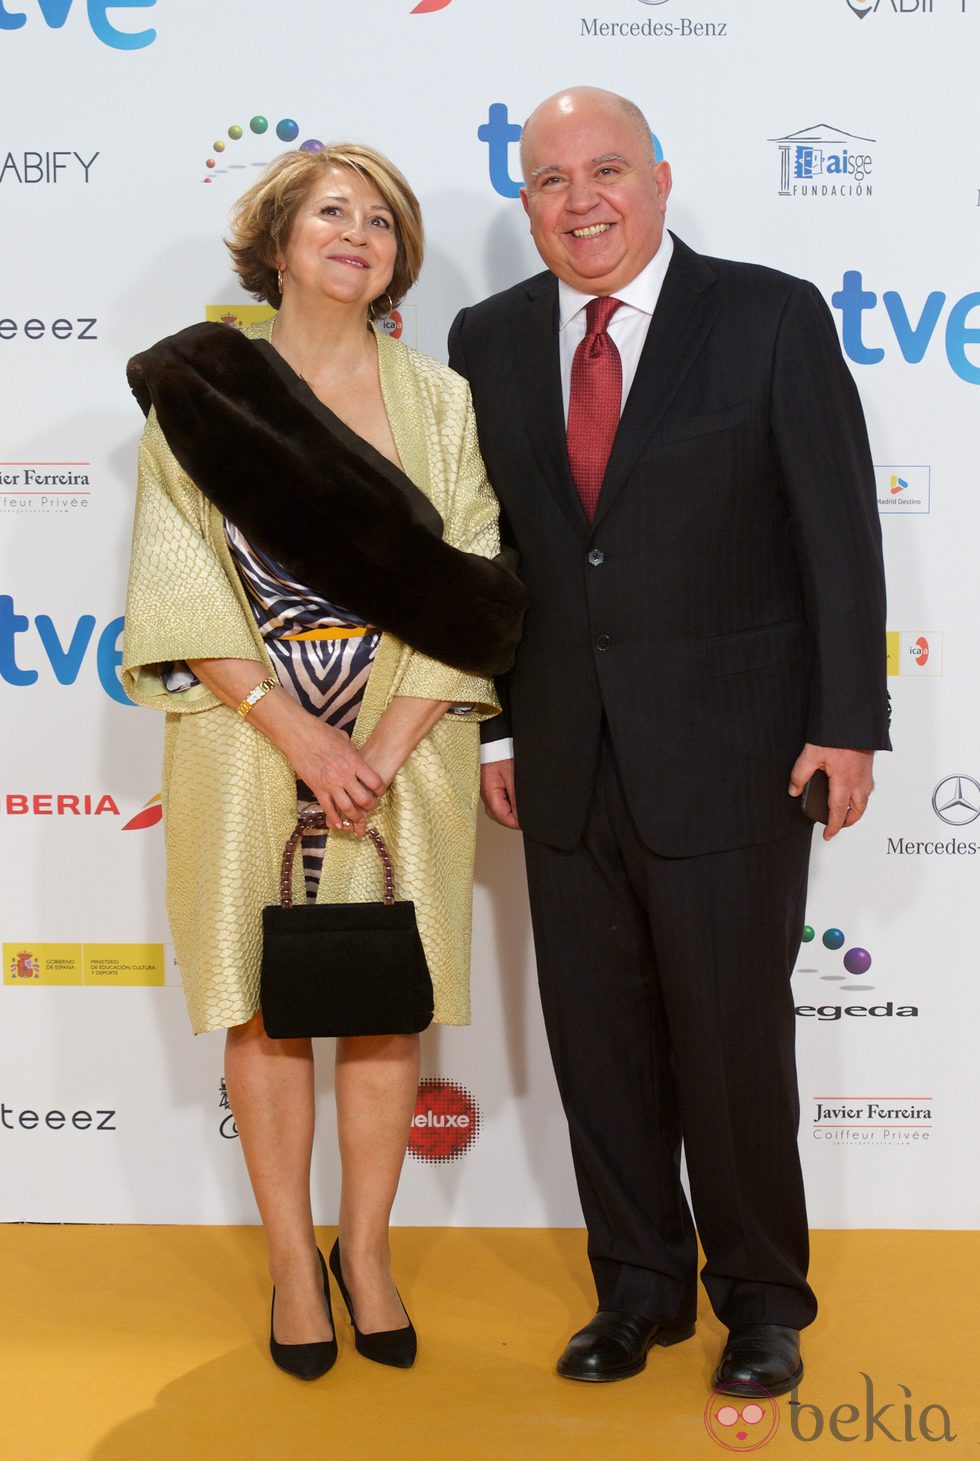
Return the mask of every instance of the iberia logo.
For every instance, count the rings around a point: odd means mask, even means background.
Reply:
[[[143,808],[122,827],[122,831],[137,830],[143,830],[155,826],[162,820],[163,814],[161,794],[157,793],[144,804]]]
[[[419,3],[412,8],[411,14],[420,14],[436,12],[445,8],[451,3],[451,0],[419,0]]]
[[[423,1162],[446,1163],[462,1157],[476,1141],[481,1123],[481,1114],[475,1098],[467,1088],[451,1080],[440,1078],[424,1078],[420,1083],[407,1149],[410,1155]]]

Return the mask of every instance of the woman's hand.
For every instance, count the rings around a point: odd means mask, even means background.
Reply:
[[[309,786],[323,810],[331,827],[349,829],[361,836],[365,835],[368,815],[375,810],[387,787],[382,776],[367,763],[347,735],[306,713],[304,722],[298,722],[282,747],[299,777]]]
[[[278,685],[258,700],[248,714],[248,722],[282,751],[297,775],[310,787],[326,815],[329,826],[353,830],[359,835],[366,833],[367,817],[377,806],[388,785],[381,774],[372,768],[346,735],[307,712]],[[225,659],[187,660],[190,671],[228,707],[235,710],[248,693],[267,676],[267,669],[261,662]]]

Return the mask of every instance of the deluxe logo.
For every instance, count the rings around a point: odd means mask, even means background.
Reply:
[[[56,682],[66,686],[75,684],[96,628],[96,617],[87,614],[79,617],[66,639],[47,614],[34,617],[33,628]],[[39,671],[17,662],[17,637],[31,630],[32,622],[28,616],[16,612],[11,595],[0,595],[0,679],[14,687],[27,687],[39,682]],[[132,705],[122,688],[116,670],[122,659],[120,644],[125,620],[120,616],[106,624],[96,640],[95,656],[98,679],[105,693],[122,705]]]
[[[873,191],[869,178],[874,163],[869,149],[876,139],[850,133],[824,123],[781,137],[770,139],[779,149],[780,184],[779,195],[786,197],[870,197]]]
[[[880,515],[927,515],[931,510],[931,467],[927,465],[912,465],[876,464],[874,468],[876,482],[877,502]]]
[[[868,950],[859,946],[843,949],[848,940],[841,928],[829,927],[822,934],[819,945],[830,954],[836,956],[843,950],[839,965],[835,957],[831,962],[822,956],[817,964],[799,965],[794,973],[806,976],[815,976],[832,987],[832,992],[850,994],[871,991],[877,986],[867,979],[874,960]],[[869,1005],[852,1003],[801,1004],[796,1006],[796,1016],[826,1022],[838,1022],[845,1016],[849,1018],[868,1018],[919,1017],[919,1008],[911,1005],[897,1005],[890,1000],[884,1003]],[[819,952],[814,927],[806,924],[802,933],[801,957],[809,959]]]
[[[121,815],[117,804],[110,794],[44,793],[8,793],[0,796],[0,806],[6,816],[80,816]]]
[[[902,16],[918,15],[923,16],[939,13],[950,14],[956,13],[965,14],[967,10],[967,0],[844,0],[850,11],[861,20],[880,11]]]
[[[942,291],[931,291],[916,313],[916,306],[912,305],[912,315],[900,292],[888,290],[881,295],[882,302],[901,354],[908,364],[920,364],[935,335],[947,298]],[[831,306],[840,311],[843,346],[848,357],[857,364],[875,365],[884,360],[886,353],[884,346],[866,344],[863,337],[863,315],[878,308],[878,294],[864,288],[862,272],[848,269],[843,276],[841,289],[831,296]],[[945,324],[945,351],[949,365],[956,375],[969,384],[980,385],[980,366],[967,353],[969,347],[980,347],[980,292],[974,290],[950,304]]]
[[[90,171],[100,153],[96,152],[86,161],[78,151],[59,150],[50,152],[27,151],[15,153],[9,151],[0,165],[0,185],[22,185],[55,184],[68,180],[78,181],[80,173],[82,183],[86,185],[90,182]]]
[[[63,944],[22,940],[16,943],[3,943],[4,984],[10,986],[158,987],[165,985],[164,964],[164,946],[160,944]]]
[[[135,31],[120,30],[109,18],[109,13],[125,9],[147,9],[155,7],[157,0],[86,0],[87,19],[93,34],[104,44],[116,50],[130,51],[145,48],[157,39],[157,31],[151,28]],[[72,9],[74,0],[37,0],[30,8],[31,19],[38,11],[45,25],[52,30],[63,27]],[[28,24],[28,11],[7,9],[12,0],[0,0],[0,31],[16,31]],[[80,0],[77,7],[80,11],[83,7]],[[21,0],[25,5],[29,0]]]
[[[943,635],[941,631],[931,630],[912,631],[886,631],[887,672],[888,676],[902,676],[912,678],[927,678],[941,676],[943,672]]]
[[[418,1160],[429,1163],[447,1163],[463,1156],[475,1144],[481,1125],[481,1113],[475,1097],[467,1088],[451,1080],[440,1078],[423,1078],[420,1082],[407,1148],[409,1154]]]
[[[209,156],[204,164],[208,171],[202,181],[210,183],[213,177],[223,175],[235,170],[244,170],[248,167],[264,167],[272,158],[274,151],[264,148],[262,157],[249,163],[237,158],[234,162],[224,156],[229,141],[235,145],[246,137],[246,129],[239,122],[227,126],[225,136],[217,138],[211,145],[211,151],[217,156]],[[283,118],[276,123],[271,134],[268,117],[257,113],[248,122],[248,132],[252,137],[259,138],[271,143],[272,135],[281,143],[291,147],[302,130],[293,118]],[[310,138],[297,145],[299,150],[314,153],[322,151],[325,144],[318,139]]]
[[[512,179],[509,168],[510,148],[521,141],[522,126],[510,121],[507,103],[495,102],[490,104],[486,121],[477,128],[477,139],[487,144],[489,176],[493,189],[504,198],[517,199],[523,187],[523,181]],[[657,134],[652,134],[655,161],[663,161],[664,151]]]
[[[934,1125],[933,1096],[814,1096],[810,1128],[812,1138],[833,1145],[856,1147],[872,1147],[909,1148],[930,1140]]]

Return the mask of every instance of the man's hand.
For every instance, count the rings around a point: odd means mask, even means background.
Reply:
[[[814,771],[823,768],[829,779],[829,819],[822,838],[829,842],[843,827],[853,825],[864,815],[873,786],[873,751],[821,747],[807,743],[804,747],[791,772],[789,791],[790,796],[800,796]]]
[[[487,814],[491,819],[508,828],[519,830],[514,789],[514,763],[513,758],[486,763],[481,768],[481,797]]]

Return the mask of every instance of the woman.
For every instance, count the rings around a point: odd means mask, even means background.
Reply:
[[[129,379],[148,417],[143,443],[123,658],[123,682],[133,701],[167,711],[163,780],[169,914],[194,1032],[226,1027],[226,1082],[267,1241],[274,1290],[270,1349],[280,1367],[309,1380],[328,1370],[336,1356],[325,1264],[316,1247],[309,1192],[315,1088],[310,1040],[270,1040],[257,1005],[262,906],[278,902],[279,862],[300,807],[320,804],[330,835],[303,849],[307,897],[326,903],[378,900],[380,868],[364,828],[377,825],[393,853],[399,898],[415,900],[440,1023],[468,1024],[468,961],[478,773],[478,722],[498,709],[490,677],[510,664],[525,601],[524,588],[493,556],[498,552],[497,508],[481,463],[467,386],[452,372],[374,329],[417,279],[424,251],[419,203],[401,174],[382,156],[359,145],[281,156],[236,206],[229,246],[244,287],[279,310],[274,320],[239,333],[218,325],[196,325],[133,359]],[[329,1260],[349,1308],[359,1352],[384,1364],[411,1365],[417,1340],[389,1270],[388,1223],[408,1137],[420,1071],[417,1035],[339,1039],[335,1058],[342,1178],[338,1242]]]

